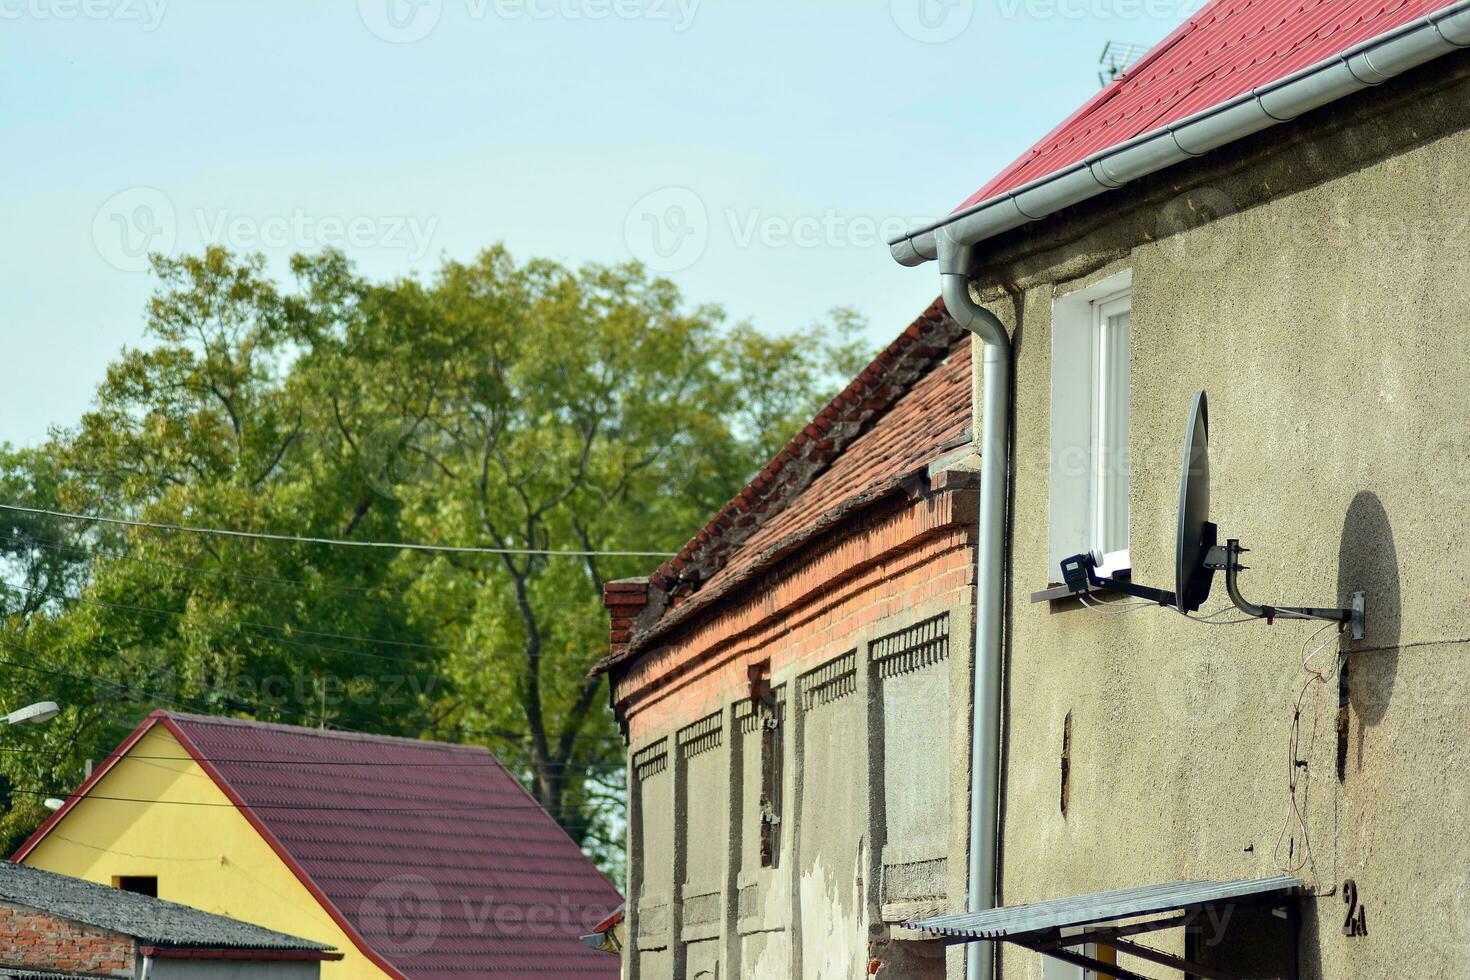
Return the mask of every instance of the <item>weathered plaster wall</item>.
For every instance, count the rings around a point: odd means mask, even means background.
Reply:
[[[974,490],[949,489],[876,509],[791,557],[747,592],[676,639],[679,646],[651,652],[620,679],[613,694],[626,708],[633,750],[630,893],[643,897],[629,910],[633,934],[640,935],[641,919],[668,895],[673,942],[651,937],[631,944],[624,966],[629,977],[864,977],[875,958],[884,977],[944,977],[946,957],[898,935],[883,922],[885,863],[898,863],[904,891],[922,891],[926,906],[947,909],[963,889],[972,605]],[[778,834],[774,867],[760,860],[761,722],[749,699],[748,666],[766,661],[777,701]],[[649,763],[670,745],[699,747],[663,771]],[[899,902],[889,919],[912,910]]]
[[[1079,214],[991,250],[984,275],[1012,290],[992,308],[1018,327],[1014,544],[1003,887],[1007,904],[1171,879],[1269,876],[1285,864],[1320,893],[1305,903],[1300,952],[1302,978],[1470,975],[1470,835],[1466,835],[1470,708],[1462,662],[1470,651],[1470,568],[1458,557],[1470,516],[1470,96],[1463,57],[1283,131],[1244,164],[1207,159],[1155,186],[1144,208]],[[1342,781],[1337,776],[1338,679],[1331,646],[1321,656],[1328,682],[1310,685],[1301,665],[1313,626],[1286,622],[1209,627],[1155,608],[1120,616],[1099,616],[1073,603],[1031,604],[1027,594],[1060,577],[1047,564],[1051,302],[1055,296],[1129,267],[1133,269],[1131,547],[1136,579],[1171,588],[1181,438],[1193,392],[1209,389],[1214,521],[1253,550],[1243,588],[1255,601],[1334,605],[1360,587],[1370,590],[1368,639],[1347,644],[1350,702]],[[1307,834],[1289,821],[1287,743],[1294,705],[1304,685],[1301,750]],[[1340,888],[1355,878],[1367,913],[1368,937],[1345,938]],[[1070,808],[1063,817],[1058,790],[1064,719],[1072,713]],[[1038,956],[1006,950],[1006,980],[1040,977]],[[1227,602],[1219,579],[1209,610]]]

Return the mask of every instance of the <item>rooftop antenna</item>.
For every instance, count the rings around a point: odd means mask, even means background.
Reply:
[[[1130,42],[1108,41],[1105,46],[1099,59],[1099,63],[1102,67],[1098,74],[1100,86],[1105,87],[1113,81],[1140,59],[1149,48],[1145,45]]]
[[[1140,585],[1119,577],[1122,571],[1103,579],[1096,574],[1103,557],[1094,552],[1072,556],[1061,561],[1064,582],[1072,595],[1101,590],[1142,598],[1188,613],[1199,609],[1208,598],[1216,571],[1225,572],[1227,593],[1235,607],[1248,616],[1274,622],[1277,618],[1323,620],[1339,623],[1339,630],[1351,629],[1352,639],[1361,640],[1365,632],[1366,592],[1354,592],[1349,608],[1293,607],[1250,603],[1240,592],[1239,573],[1248,569],[1239,560],[1247,551],[1236,538],[1228,539],[1223,546],[1217,543],[1217,526],[1208,519],[1210,505],[1207,400],[1204,390],[1194,396],[1184,446],[1176,537],[1175,589],[1170,591]]]

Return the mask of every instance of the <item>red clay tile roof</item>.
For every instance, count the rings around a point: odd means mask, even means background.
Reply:
[[[484,748],[159,711],[154,713],[114,757],[154,724],[162,723],[214,779],[368,955],[410,980],[434,980],[483,975],[514,977],[618,977],[618,961],[584,946],[578,938],[622,903],[619,893],[509,772]],[[21,858],[66,813],[62,809],[16,855]]]
[[[1087,103],[960,206],[961,210],[1076,164],[1090,156],[1223,103],[1445,7],[1447,0],[1213,0]]]
[[[757,477],[669,562],[649,577],[652,585],[672,598],[669,606],[653,622],[641,621],[627,644],[618,646],[594,670],[598,673],[637,654],[644,645],[746,581],[856,507],[863,506],[895,490],[903,480],[965,440],[971,418],[971,383],[968,335],[950,317],[938,299],[807,425]],[[609,591],[623,589],[624,583],[610,583]]]

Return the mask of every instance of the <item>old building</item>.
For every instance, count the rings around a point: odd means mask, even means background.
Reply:
[[[948,905],[963,889],[975,488],[970,430],[972,388],[968,341],[938,303],[906,330],[684,549],[648,580],[610,583],[605,598],[613,613],[613,650],[603,665],[630,742],[630,870],[626,957],[628,977],[855,976],[867,970],[869,940],[888,941],[888,925]],[[943,965],[945,952],[912,943],[918,962]]]
[[[342,960],[342,954],[325,945],[156,898],[0,860],[0,977],[117,978],[194,978],[198,980],[316,980],[323,963]]]
[[[18,851],[15,858],[25,864],[124,888],[135,889],[270,928],[300,932],[333,944],[346,955],[321,969],[327,978],[442,978],[483,971],[506,977],[617,976],[616,961],[582,944],[580,938],[622,902],[616,890],[515,779],[483,748],[159,711],[150,716]]]
[[[996,833],[995,891],[974,902],[1023,908],[944,923],[960,939],[1004,933],[1003,976],[1039,977],[1045,961],[1032,950],[1077,927],[1108,939],[1105,906],[1188,909],[1225,883],[1266,896],[1277,915],[1242,905],[1218,927],[1118,939],[1120,976],[1452,977],[1470,974],[1470,846],[1462,832],[1466,704],[1455,666],[1470,632],[1456,619],[1468,590],[1453,551],[1470,519],[1470,422],[1466,216],[1470,184],[1470,7],[1433,0],[1215,0],[950,216],[893,244],[896,258],[940,279],[949,310],[1006,371],[985,372],[983,404],[1014,416],[980,420],[980,440],[1010,465],[985,474],[1003,515],[1003,578],[979,584],[1002,608],[998,662],[976,664],[1004,679],[998,723],[997,808],[976,814]],[[1171,609],[1100,592],[1080,599],[1056,589],[1063,557],[1094,550],[1138,584],[1176,591],[1182,445],[1195,394],[1207,390],[1212,522],[1251,550],[1239,608],[1227,597],[1222,566],[1198,623]],[[1282,615],[1252,616],[1251,603],[1346,608],[1358,590],[1367,593],[1366,637]],[[983,976],[991,949],[977,941],[970,967]],[[1096,893],[1156,888],[1106,900]]]
[[[1455,666],[1470,633],[1454,616],[1469,591],[1454,551],[1470,517],[1470,294],[1462,270],[1470,250],[1470,4],[1411,0],[1214,0],[953,214],[893,242],[895,258],[939,279],[946,315],[917,325],[919,343],[951,355],[910,382],[882,380],[903,355],[891,349],[670,563],[647,580],[609,586],[613,647],[605,666],[630,745],[629,977],[916,976],[1022,977],[1446,977],[1470,974],[1470,845],[1462,829],[1466,702]],[[1207,390],[1212,522],[1253,550],[1240,609],[1225,595],[1223,566],[1208,604],[1188,619],[1170,605],[1063,587],[1062,559],[1096,551],[1102,578],[1175,591],[1182,443],[1197,392]],[[1366,592],[1366,636],[1250,605],[1345,607]],[[973,445],[970,401],[938,394],[971,360],[950,321],[974,335]]]

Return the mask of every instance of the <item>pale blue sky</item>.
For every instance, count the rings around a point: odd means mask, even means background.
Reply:
[[[520,256],[547,256],[572,264],[641,258],[670,275],[692,301],[715,303],[770,330],[809,324],[834,305],[854,306],[871,320],[874,345],[894,337],[937,293],[935,271],[898,268],[880,240],[896,225],[950,209],[1096,90],[1097,59],[1106,40],[1154,43],[1191,11],[1187,0],[257,0],[0,0],[0,331],[6,363],[0,392],[0,439],[28,445],[80,416],[109,359],[124,345],[139,343],[150,277],[137,269],[141,246],[195,252],[211,241],[265,253],[279,275],[290,253],[338,243],[373,277],[432,271],[441,256],[464,258],[502,239]]]

